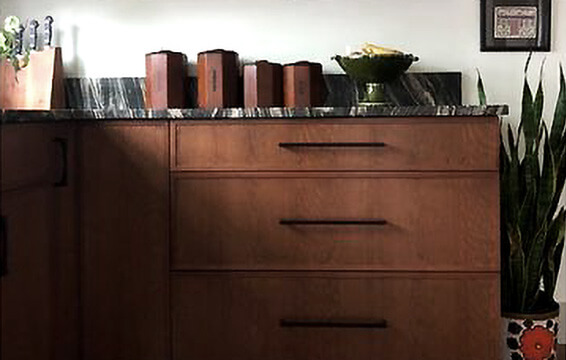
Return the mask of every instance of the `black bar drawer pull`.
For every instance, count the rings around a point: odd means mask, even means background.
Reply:
[[[354,225],[383,226],[387,224],[387,221],[383,219],[310,219],[288,218],[283,218],[285,219],[280,219],[279,223],[282,225],[343,225],[345,226]]]
[[[312,319],[280,319],[280,327],[295,328],[358,328],[379,329],[383,329],[387,328],[387,323],[385,319],[367,320],[334,320]]]
[[[6,218],[2,216],[0,219],[0,277],[5,276],[8,272],[8,260],[7,255],[8,257],[7,235],[8,237],[7,228],[7,222]]]
[[[367,147],[371,148],[373,147],[377,147],[381,148],[386,146],[386,144],[382,142],[280,142],[278,147],[287,148],[305,147],[316,148],[360,148]]]

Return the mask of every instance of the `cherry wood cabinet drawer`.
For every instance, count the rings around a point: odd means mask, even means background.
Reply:
[[[176,270],[222,269],[227,270],[312,270],[316,269],[470,271],[499,271],[498,173],[448,174],[308,173],[299,174],[201,173],[176,173],[172,182],[172,268]]]
[[[444,357],[462,360],[498,359],[500,338],[499,276],[494,274],[340,273],[209,273],[177,274],[172,277],[172,300],[173,360],[196,359],[218,360],[233,359],[260,360],[310,360],[314,359],[337,360],[379,359],[384,360],[437,360]]]
[[[61,157],[61,144],[56,142],[62,140],[56,138],[55,126],[48,124],[9,124],[0,127],[1,137],[0,141],[1,187],[3,191],[46,185],[56,181],[57,173],[61,171],[60,167]]]
[[[498,118],[472,118],[418,119],[397,119],[393,122],[366,121],[361,123],[354,123],[346,119],[339,119],[332,123],[301,122],[273,123],[238,123],[225,121],[213,123],[174,123],[172,127],[172,170],[351,170],[390,170],[394,171],[409,170],[421,171],[434,170],[497,170],[499,145]]]

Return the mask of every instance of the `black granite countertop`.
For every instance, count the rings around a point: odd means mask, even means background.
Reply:
[[[442,105],[438,106],[400,106],[340,107],[298,108],[234,108],[147,110],[141,109],[119,110],[64,110],[42,111],[6,110],[0,112],[0,123],[48,122],[57,121],[122,120],[149,120],[176,119],[193,120],[226,119],[273,119],[296,118],[339,118],[362,117],[432,117],[443,116],[447,117],[476,116],[500,116],[507,115],[509,111],[507,105],[492,105],[486,106],[464,105]]]

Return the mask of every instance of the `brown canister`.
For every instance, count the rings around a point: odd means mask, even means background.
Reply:
[[[323,106],[327,93],[322,73],[322,65],[319,63],[314,63],[306,61],[302,61],[296,63],[284,65],[283,71],[284,83],[284,103],[286,107],[308,107]]]
[[[283,106],[283,74],[282,65],[262,60],[252,64],[244,65],[243,70],[244,94],[244,107],[279,107]]]
[[[200,108],[233,107],[238,106],[238,83],[239,79],[238,62],[238,56],[237,52],[219,49],[199,53],[197,74],[198,78],[198,103]]]
[[[146,76],[145,81],[146,91],[145,108],[150,109],[185,108],[188,102],[187,94],[185,85],[187,76],[185,56],[182,53],[169,51],[161,51],[152,53],[146,54]]]

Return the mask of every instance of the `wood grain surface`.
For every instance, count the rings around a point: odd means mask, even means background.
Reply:
[[[215,123],[211,124],[187,123],[174,123],[172,129],[172,170],[255,170],[262,171],[285,170],[326,170],[445,171],[449,170],[484,171],[498,171],[499,129],[497,121],[460,120],[433,122],[424,120],[409,122],[400,118],[397,123],[339,123],[308,123],[300,122],[276,124]],[[278,144],[287,142],[304,142],[308,143],[333,142],[361,143],[374,142],[383,142],[385,147],[293,147],[283,148]]]
[[[1,159],[0,163],[1,169],[1,187],[2,191],[16,190],[17,189],[50,185],[56,180],[57,166],[56,157],[61,155],[57,153],[56,144],[53,142],[54,138],[54,126],[47,124],[12,124],[0,126],[1,139],[0,143],[2,148],[0,152]]]
[[[146,109],[186,108],[188,104],[188,97],[185,85],[187,74],[184,55],[182,53],[168,52],[163,52],[146,54],[145,61],[146,76],[145,79],[146,92],[145,105]]]
[[[297,360],[328,359],[437,360],[447,353],[450,358],[462,360],[495,359],[500,355],[499,301],[499,276],[495,274],[439,274],[397,273],[389,274],[315,273],[205,273],[177,274],[172,278],[173,360],[194,359],[220,360],[227,359],[248,359]],[[381,319],[386,321],[387,328],[349,328],[281,327],[281,319],[295,319],[325,321],[373,321]]]
[[[54,285],[57,280],[55,269],[56,256],[54,256],[55,226],[53,207],[54,193],[50,187],[42,186],[2,194],[2,215],[6,217],[7,265],[7,274],[1,278],[2,296],[0,304],[1,336],[0,359],[5,360],[40,359],[52,359],[56,334],[55,332],[57,294]]]
[[[216,269],[343,269],[465,271],[499,271],[498,173],[481,173],[460,175],[438,174],[434,175],[416,174],[344,173],[278,174],[272,173],[263,175],[243,173],[220,174],[216,173],[196,174],[184,173],[173,176],[172,199],[172,267],[177,270]],[[352,220],[383,219],[388,222],[384,225],[341,226],[337,225],[281,225],[280,219],[348,219]]]
[[[63,82],[63,76],[62,53],[61,48],[56,47],[54,48],[47,48],[40,52],[33,51],[30,55],[30,61],[28,66],[22,69],[16,74],[11,64],[6,61],[0,62],[0,109],[48,110],[57,109],[61,109],[65,107],[65,92]]]
[[[283,104],[283,84],[282,65],[264,61],[258,61],[257,63],[244,65],[243,70],[244,107],[256,107],[281,107]]]
[[[168,126],[147,123],[141,124],[120,122],[118,126],[105,123],[82,126],[80,130],[80,167],[82,271],[83,355],[84,360],[115,360],[130,359],[145,360],[165,359],[169,357],[168,323],[168,240],[169,219]]]
[[[55,229],[53,239],[51,243],[53,276],[52,281],[53,290],[56,295],[53,303],[54,313],[52,333],[54,344],[53,360],[75,360],[79,358],[80,330],[80,254],[79,231],[79,215],[77,178],[77,139],[76,135],[77,127],[73,124],[62,124],[53,127],[55,138],[64,143],[65,151],[57,148],[56,181],[65,180],[60,186],[52,187],[55,194],[51,208],[55,219]],[[66,175],[63,161],[62,156],[66,156]]]
[[[240,105],[239,98],[239,75],[238,54],[232,51],[216,50],[198,53],[197,66],[198,90],[198,107],[203,108],[230,107],[236,107]]]

